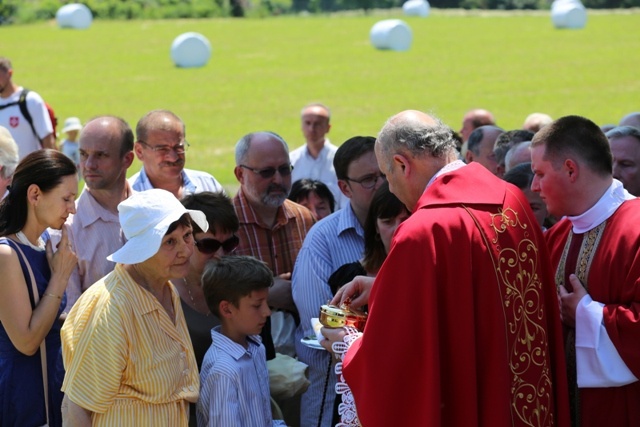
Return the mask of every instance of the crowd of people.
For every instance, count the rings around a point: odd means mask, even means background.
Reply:
[[[536,112],[525,119],[521,129],[502,130],[488,109],[468,110],[459,133],[432,115],[408,109],[391,117],[376,136],[356,135],[335,146],[329,140],[331,109],[317,102],[305,106],[299,115],[304,144],[294,150],[274,131],[257,131],[240,137],[235,146],[234,173],[240,188],[231,197],[211,173],[186,168],[189,145],[183,120],[171,110],[152,110],[139,119],[134,129],[122,118],[103,114],[85,122],[69,117],[59,152],[42,98],[31,90],[26,101],[37,124],[32,132],[14,104],[0,110],[0,269],[4,278],[0,291],[0,425],[5,426],[212,426],[393,426],[397,425],[488,426],[633,426],[640,417],[640,227],[640,113],[627,114],[618,126],[604,128],[581,116],[552,117]],[[320,307],[330,301],[368,314],[365,330],[323,327],[318,345],[308,345]],[[13,83],[11,61],[0,57],[0,106],[14,103],[23,88]],[[280,363],[287,358],[307,366],[304,382]],[[141,160],[141,170],[129,175],[134,156]],[[274,387],[292,389],[285,397],[274,395]],[[78,177],[85,184],[78,195]]]

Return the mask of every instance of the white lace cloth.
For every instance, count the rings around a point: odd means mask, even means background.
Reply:
[[[335,366],[335,372],[338,376],[338,380],[336,384],[336,393],[342,395],[342,401],[339,405],[338,410],[341,419],[340,423],[336,424],[336,427],[357,427],[361,426],[356,410],[355,402],[351,391],[342,373],[343,360],[348,350],[355,341],[362,336],[362,333],[351,327],[344,327],[346,334],[343,339],[343,342],[336,342],[332,344],[332,349],[340,361]]]

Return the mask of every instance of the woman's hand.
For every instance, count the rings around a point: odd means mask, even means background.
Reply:
[[[55,254],[51,245],[51,241],[48,241],[46,245],[46,254],[52,274],[52,278],[55,276],[59,277],[65,284],[65,288],[70,276],[77,263],[77,257],[69,240],[68,233],[68,227],[65,223],[61,230],[61,239],[56,250]]]
[[[350,300],[350,306],[353,308],[360,308],[368,304],[370,292],[376,278],[367,276],[356,276],[352,281],[346,284],[338,290],[330,304],[339,306],[348,299]]]

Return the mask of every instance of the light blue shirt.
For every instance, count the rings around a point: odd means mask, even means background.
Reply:
[[[309,366],[309,379],[311,383],[301,402],[301,426],[317,426],[330,358],[329,352],[309,348],[300,343],[300,339],[307,336],[315,335],[310,322],[311,317],[319,317],[320,307],[334,297],[327,282],[329,277],[342,265],[358,261],[363,257],[364,247],[364,230],[354,214],[350,204],[344,208],[323,219],[314,225],[305,239],[294,268],[292,282],[292,294],[300,315],[300,324],[296,331],[296,349],[299,359]],[[335,398],[334,388],[337,376],[330,373],[326,396],[323,408],[322,427],[330,426]]]
[[[342,192],[339,188],[336,174],[333,162],[338,147],[330,143],[328,139],[325,139],[325,143],[315,160],[311,155],[306,144],[290,152],[290,160],[294,168],[292,172],[292,182],[306,178],[322,181],[327,186],[334,196],[336,210],[348,206],[349,200]]]
[[[247,349],[220,333],[221,326],[217,326],[212,329],[211,334],[213,343],[205,355],[200,373],[201,387],[196,414],[198,427],[251,427],[286,426],[283,420],[272,420],[269,380],[265,350],[258,335],[247,337],[248,347]]]
[[[209,173],[184,168],[181,173],[183,182],[184,193],[183,196],[207,191],[214,192],[224,192],[222,185],[211,175]],[[147,175],[143,166],[140,171],[129,178],[128,180],[132,188],[137,191],[145,191],[154,188]]]

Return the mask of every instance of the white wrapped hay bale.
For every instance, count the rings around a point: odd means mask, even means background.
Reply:
[[[556,0],[552,2],[551,13],[552,22],[556,28],[561,28],[578,29],[582,28],[586,25],[587,17],[586,7],[578,0]]]
[[[212,48],[207,38],[200,34],[195,32],[189,32],[182,34],[174,39],[171,48],[171,57],[176,66],[185,68],[194,67],[201,67],[206,65],[211,56]]]
[[[370,32],[370,38],[371,42],[375,48],[384,50],[405,51],[410,48],[412,41],[412,32],[409,26],[404,21],[396,19],[386,20],[377,22],[372,28]]]
[[[425,0],[408,0],[403,5],[402,7],[404,15],[411,16],[428,17],[430,10],[430,4]]]
[[[56,14],[56,20],[59,27],[62,28],[85,29],[90,27],[93,17],[91,11],[86,5],[73,3],[75,4],[68,4],[61,7]]]

